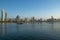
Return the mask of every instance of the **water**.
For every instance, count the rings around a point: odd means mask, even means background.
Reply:
[[[48,23],[42,22],[44,23],[38,23],[40,24],[36,23],[34,24],[28,23],[27,25],[26,23],[22,24],[10,23],[0,23],[0,40],[60,40],[60,23],[56,22],[57,23]]]

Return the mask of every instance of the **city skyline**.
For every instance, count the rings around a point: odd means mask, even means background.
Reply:
[[[13,18],[10,16],[10,18],[9,18],[7,10],[6,13],[2,7],[1,12],[1,13],[0,17],[1,15],[0,20],[3,21],[8,21],[8,19],[16,19],[16,18],[25,20],[26,19],[30,20],[31,19],[40,20],[41,19],[45,20],[54,18],[52,19],[60,19],[60,18],[55,18],[54,16],[50,16],[50,17],[45,19],[40,17],[38,18],[34,17],[36,16],[29,17],[31,18],[27,17],[23,18],[22,17],[18,15]]]
[[[1,9],[4,8],[4,14],[7,10],[8,14],[8,16],[14,18],[18,15],[23,18],[27,17],[31,18],[33,16],[36,18],[44,18],[42,19],[46,18],[44,19],[49,18],[52,16],[55,18],[60,18],[60,7],[59,3],[60,5],[60,0],[9,0],[3,1],[5,0],[0,0],[0,15],[1,13]],[[1,18],[1,14],[0,16]]]

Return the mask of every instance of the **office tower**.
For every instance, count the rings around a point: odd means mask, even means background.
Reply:
[[[4,9],[2,9],[1,12],[1,20],[3,23],[4,19]]]
[[[7,16],[8,18],[7,11],[5,14],[5,21],[8,21]]]

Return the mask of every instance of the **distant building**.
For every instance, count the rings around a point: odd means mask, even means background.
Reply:
[[[25,18],[25,23],[26,23],[30,22],[29,18]]]
[[[32,17],[31,20],[34,21],[35,19],[35,17]]]
[[[53,16],[51,16],[51,20],[54,20]]]
[[[42,18],[41,18],[37,20],[39,21],[37,22],[42,22]]]
[[[40,22],[42,22],[42,18],[40,18]]]
[[[1,12],[1,20],[3,23],[4,19],[4,9],[2,9]]]
[[[22,19],[18,16],[20,15],[17,15],[16,20],[16,22],[22,22]]]
[[[5,21],[8,21],[8,15],[6,11],[5,16]]]
[[[32,23],[36,22],[35,21],[35,17],[32,17],[31,20]]]
[[[52,22],[56,21],[52,15],[50,19],[47,19],[48,22]]]
[[[13,22],[12,21],[11,17],[10,19],[8,19],[9,22]]]

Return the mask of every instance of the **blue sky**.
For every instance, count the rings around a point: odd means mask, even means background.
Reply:
[[[0,14],[1,14],[1,9],[4,8],[4,12],[8,11],[6,12],[8,12],[8,16],[14,18],[18,15],[22,17],[22,18],[29,17],[29,18],[33,16],[35,16],[37,18],[50,18],[50,16],[54,16],[56,18],[60,18],[60,0],[0,0]],[[1,16],[1,15],[0,15],[0,16]]]

